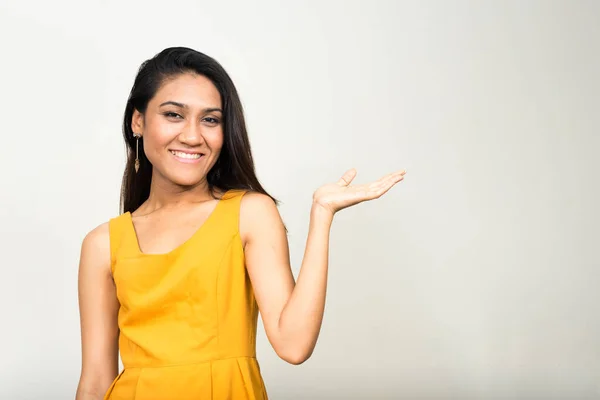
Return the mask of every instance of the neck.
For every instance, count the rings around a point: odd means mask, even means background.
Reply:
[[[216,189],[211,193],[208,187],[208,183],[205,178],[196,184],[187,186],[181,185],[162,179],[152,179],[149,196],[143,205],[146,214],[160,209],[174,209],[183,207],[208,201],[220,196],[220,192]]]

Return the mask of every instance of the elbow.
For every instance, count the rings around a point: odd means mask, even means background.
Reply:
[[[286,357],[280,356],[280,358],[292,365],[299,365],[305,362],[309,357],[297,356],[284,356]]]
[[[304,363],[311,357],[316,345],[317,339],[311,335],[301,332],[294,332],[294,334],[283,334],[279,331],[277,335],[271,335],[271,344],[279,358],[293,365],[299,365]]]
[[[312,354],[312,350],[308,351],[303,351],[298,350],[294,351],[279,352],[277,353],[280,358],[290,364],[295,365],[299,365],[305,362],[310,358]]]

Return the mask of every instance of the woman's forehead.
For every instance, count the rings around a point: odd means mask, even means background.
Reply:
[[[221,100],[219,92],[211,80],[201,75],[186,73],[166,80],[161,86],[154,97],[153,102],[158,106],[163,103],[168,101],[184,105],[188,108],[220,108],[221,104]]]

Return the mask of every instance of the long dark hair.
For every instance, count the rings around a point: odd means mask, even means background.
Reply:
[[[215,187],[223,190],[240,189],[257,192],[267,195],[279,206],[279,200],[268,194],[259,181],[256,175],[241,102],[233,82],[223,67],[214,59],[198,51],[184,47],[171,47],[163,50],[152,58],[145,61],[140,66],[128,99],[123,119],[123,132],[127,153],[127,160],[121,186],[120,213],[133,212],[149,197],[152,174],[152,166],[142,149],[143,135],[139,140],[139,156],[140,166],[137,174],[134,168],[136,139],[134,138],[131,126],[134,109],[144,114],[150,101],[164,82],[180,74],[191,72],[204,76],[213,82],[221,95],[223,113],[223,130],[224,140],[222,149],[218,159],[207,175],[209,189],[212,195]]]

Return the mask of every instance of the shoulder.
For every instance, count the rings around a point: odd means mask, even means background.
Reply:
[[[240,222],[252,223],[263,220],[265,218],[271,218],[276,215],[279,215],[276,203],[274,202],[272,198],[267,195],[257,192],[247,191],[249,192],[244,193],[240,203]]]
[[[82,246],[91,249],[95,249],[104,247],[109,246],[109,229],[110,221],[106,221],[95,227],[86,233],[83,239]]]
[[[242,194],[241,204],[240,208],[244,208],[247,210],[258,211],[268,209],[273,207],[277,208],[275,203],[271,197],[262,193],[251,191],[247,191]]]
[[[89,268],[104,268],[108,271],[110,271],[110,236],[109,229],[110,221],[103,222],[86,233],[83,239],[81,247],[81,263]]]
[[[267,195],[258,192],[248,191],[242,197],[240,205],[240,231],[244,244],[248,242],[255,235],[261,234],[262,230],[271,228],[281,223],[281,219],[277,205],[272,198]]]

